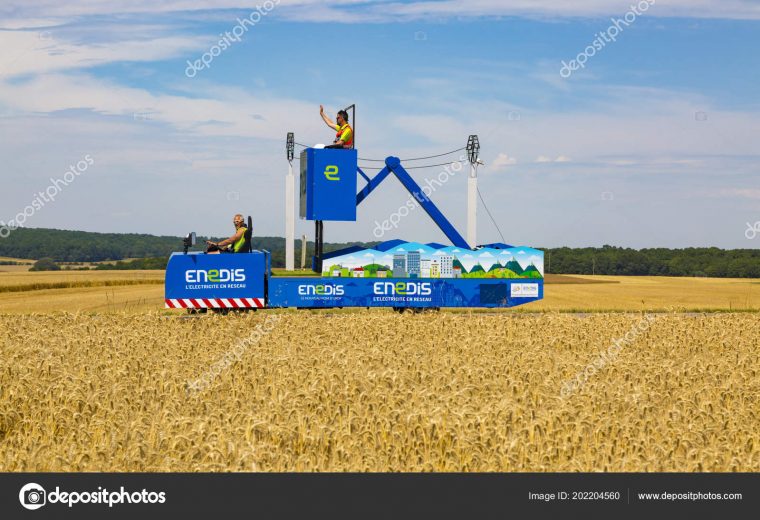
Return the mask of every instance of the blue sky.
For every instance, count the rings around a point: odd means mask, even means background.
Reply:
[[[575,59],[612,21],[630,11],[631,2],[593,0],[381,2],[282,0],[193,78],[186,77],[187,62],[197,60],[253,10],[238,2],[189,0],[55,3],[5,0],[0,9],[0,150],[3,160],[0,220],[9,221],[71,166],[88,154],[94,163],[51,201],[28,218],[25,226],[180,235],[192,230],[215,236],[229,231],[233,212],[251,213],[258,235],[284,235],[284,134],[294,131],[298,142],[313,144],[332,139],[317,112],[321,102],[331,114],[352,102],[358,105],[357,141],[361,158],[414,157],[460,148],[470,134],[479,134],[481,146],[480,190],[507,243],[535,246],[585,245],[758,247],[744,236],[748,223],[760,222],[760,88],[760,5],[745,0],[714,1],[658,0],[568,79],[560,75],[561,62]],[[327,241],[373,240],[376,226],[403,205],[409,195],[391,178],[360,206],[358,223],[326,223]],[[465,230],[466,176],[458,173],[431,196],[461,232]],[[383,240],[446,241],[422,211],[407,216]],[[502,240],[481,204],[478,227],[479,243]],[[419,183],[440,173],[435,169],[412,171]],[[313,234],[311,222],[298,221],[297,233]]]

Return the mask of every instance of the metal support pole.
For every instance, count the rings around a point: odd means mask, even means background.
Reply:
[[[295,207],[294,203],[295,191],[295,185],[292,162],[290,163],[285,185],[286,187],[285,192],[286,231],[286,242],[285,246],[286,264],[286,271],[294,271],[294,257],[295,251],[294,247],[295,235]]]
[[[316,272],[322,274],[322,269],[323,243],[324,238],[323,233],[323,221],[319,220],[315,220],[315,237],[314,256],[312,265],[312,269]]]
[[[477,135],[469,135],[467,146],[468,159],[471,165],[470,174],[468,178],[467,207],[467,241],[473,249],[477,247],[477,198],[478,194],[477,177],[477,167],[479,160],[479,153],[480,147],[479,140]]]
[[[476,165],[474,163],[471,167],[470,174],[468,178],[467,211],[467,242],[473,247],[477,246],[477,169]]]
[[[292,132],[287,134],[287,140],[286,149],[289,165],[285,185],[285,236],[286,240],[285,247],[285,266],[287,271],[294,271],[294,263],[295,219],[295,185],[292,161],[294,153],[294,135]]]
[[[318,269],[321,274],[322,270],[323,249],[324,239],[324,225],[322,220],[318,221],[319,229],[319,237],[320,235],[319,244],[319,252]]]
[[[306,235],[302,235],[301,240],[301,262],[300,267],[302,270],[305,269],[306,263],[306,254],[307,248]]]

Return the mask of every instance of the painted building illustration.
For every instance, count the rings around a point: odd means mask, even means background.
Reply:
[[[440,263],[440,278],[453,278],[453,265],[454,257],[451,255],[441,255],[438,259]]]
[[[542,279],[544,275],[544,256],[542,251],[526,247],[515,247],[504,244],[495,244],[474,250],[436,244],[426,244],[394,240],[379,244],[372,248],[357,247],[336,256],[326,258],[323,263],[324,269],[322,275],[326,277],[405,278],[499,278],[522,279]]]
[[[420,263],[421,257],[419,251],[409,251],[406,255],[406,267],[409,277],[414,278],[420,277]]]
[[[421,259],[420,262],[420,277],[423,278],[429,278],[430,276],[430,268],[431,260],[429,259]]]
[[[440,278],[440,265],[438,260],[433,260],[431,261],[430,270],[430,278]]]
[[[394,254],[393,259],[393,277],[407,277],[407,266],[406,259],[407,261],[406,253],[402,254]]]

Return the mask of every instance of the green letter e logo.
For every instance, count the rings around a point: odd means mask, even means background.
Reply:
[[[333,165],[328,165],[325,170],[324,174],[327,180],[334,181],[339,181],[340,179],[338,176],[339,170],[337,166]]]

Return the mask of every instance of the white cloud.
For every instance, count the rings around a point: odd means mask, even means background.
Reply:
[[[566,163],[571,162],[570,158],[564,155],[560,155],[554,159],[543,155],[536,157],[535,163]]]
[[[169,36],[155,35],[155,38],[129,39],[104,43],[76,43],[42,33],[27,31],[0,31],[0,46],[4,51],[0,56],[0,75],[8,77],[30,74],[48,73],[70,69],[83,69],[115,62],[152,62],[181,56],[208,47],[208,39],[199,37]],[[179,69],[178,73],[185,72]]]
[[[623,14],[630,9],[630,0],[576,0],[572,2],[565,0],[473,0],[465,3],[460,0],[432,1],[428,0],[407,2],[394,1],[334,0],[328,4],[318,0],[275,0],[274,15],[289,19],[324,23],[395,22],[436,19],[453,19],[500,16],[515,16],[549,18],[586,17],[605,17]],[[166,13],[191,13],[198,17],[213,16],[215,10],[235,9],[252,11],[252,4],[237,0],[168,0],[157,2],[150,0],[76,0],[65,2],[54,0],[37,0],[33,3],[25,0],[4,0],[0,13],[3,27],[19,27],[19,22],[24,20],[24,27],[40,26],[53,20],[67,21],[93,15],[155,14]],[[666,2],[660,0],[647,11],[647,16],[658,17],[715,18],[724,19],[760,19],[760,6],[755,0],[670,0]]]
[[[195,97],[152,93],[144,89],[122,86],[84,74],[72,75],[50,74],[38,76],[30,80],[0,83],[0,107],[5,105],[17,111],[47,113],[72,109],[86,109],[105,115],[125,115],[132,119],[135,113],[147,113],[150,121],[168,123],[179,129],[193,134],[223,136],[241,136],[270,138],[274,135],[285,135],[293,126],[317,133],[319,126],[313,117],[314,105],[299,100],[257,95],[240,89],[225,87],[216,87],[206,93],[200,83]],[[281,113],[292,114],[289,121],[282,121]],[[299,114],[304,115],[300,121]]]
[[[639,164],[639,162],[635,160],[625,159],[614,159],[616,160],[611,160],[610,159],[609,164],[613,166],[621,166],[619,167],[633,166]]]
[[[468,2],[462,2],[458,0],[443,0],[445,1],[393,2],[374,9],[402,19],[428,19],[432,17],[446,18],[453,17],[510,16],[546,17],[551,18],[580,17],[602,17],[620,15],[630,10],[630,0],[577,0],[570,2],[563,0],[476,0]],[[646,16],[745,19],[760,19],[760,6],[753,0],[727,0],[720,2],[709,0],[670,0],[666,3],[661,0],[650,7]]]
[[[720,191],[720,195],[727,197],[732,197],[748,199],[753,200],[760,200],[760,189],[754,188],[734,188],[732,189],[724,189]]]
[[[507,166],[516,164],[517,160],[513,157],[508,156],[506,153],[499,153],[493,162],[492,167],[496,169],[502,169]]]

